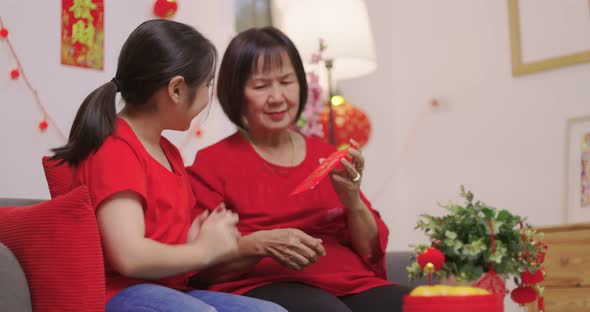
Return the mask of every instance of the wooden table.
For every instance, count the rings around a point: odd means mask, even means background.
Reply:
[[[542,241],[549,245],[545,260],[546,276],[544,283],[545,289],[545,312],[590,312],[590,224],[571,224],[566,225],[537,228],[546,235]],[[528,311],[537,311],[536,304],[529,306]]]

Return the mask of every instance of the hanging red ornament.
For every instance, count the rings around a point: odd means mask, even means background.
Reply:
[[[532,285],[537,284],[543,281],[544,279],[544,275],[542,270],[540,269],[539,269],[534,272],[536,273],[532,273],[528,270],[527,270],[521,274],[521,279],[523,284],[526,285]]]
[[[494,262],[490,260],[490,267],[488,272],[484,273],[481,278],[476,281],[473,286],[488,290],[491,293],[496,294],[502,297],[507,294],[506,286],[504,281],[496,272],[494,266]],[[495,236],[493,228],[492,220],[488,219],[486,222],[490,231],[490,255],[495,255],[496,250],[495,249],[496,244],[495,240]]]
[[[538,299],[538,309],[536,309],[540,312],[544,312],[545,311],[544,298],[545,297],[540,296]]]
[[[48,122],[44,120],[39,123],[38,127],[43,133],[48,127]]]
[[[20,74],[20,71],[17,69],[12,69],[10,73],[11,79],[15,80],[15,79],[19,78]]]
[[[536,300],[538,295],[536,290],[535,289],[531,287],[526,287],[520,286],[511,291],[511,296],[512,300],[517,303],[523,305],[529,303],[530,303]]]
[[[157,0],[154,5],[154,14],[157,16],[161,18],[165,18],[166,19],[171,17],[177,12],[178,6],[177,1],[175,0]]]
[[[20,78],[24,82],[24,86],[31,92],[35,101],[37,105],[44,117],[42,122],[38,123],[38,128],[42,131],[48,128],[48,122],[53,122],[52,117],[48,113],[46,108],[41,101],[36,89],[34,88],[32,84],[28,79],[24,72],[24,67],[18,56],[14,47],[11,42],[8,29],[4,27],[5,23],[4,25],[1,15],[0,18],[0,38],[4,38],[10,52],[14,60],[16,67],[10,70],[9,74],[11,79],[15,80]],[[67,138],[58,126],[54,128],[58,133],[61,138],[67,141]]]
[[[537,244],[541,249],[536,253],[537,261],[537,263],[541,264],[544,263],[545,257],[547,250],[548,246],[544,243],[540,241],[538,241]],[[541,250],[542,249],[544,250]]]
[[[333,104],[334,128],[335,140],[334,145],[338,147],[345,144],[349,144],[351,138],[358,142],[361,148],[368,143],[371,132],[371,126],[370,121],[367,116],[363,111],[349,103],[343,97],[338,97],[339,100]],[[320,122],[324,130],[324,140],[329,141],[329,131],[330,127],[329,116],[329,107],[327,107],[320,115]]]
[[[421,268],[426,271],[432,271],[426,273],[432,273],[441,270],[445,262],[445,257],[443,253],[439,250],[435,248],[427,248],[424,252],[417,254],[417,261]]]
[[[204,134],[203,133],[202,128],[201,130],[200,128],[195,131],[195,136],[200,137]]]
[[[503,297],[507,294],[507,289],[503,278],[498,275],[493,268],[486,272],[478,281],[474,282],[472,286],[480,288],[487,290],[491,293],[499,295]]]

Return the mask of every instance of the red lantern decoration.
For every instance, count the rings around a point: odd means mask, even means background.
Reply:
[[[175,0],[157,0],[154,5],[154,14],[157,16],[161,18],[165,18],[166,19],[171,17],[177,12],[178,6],[177,1]]]
[[[523,305],[529,303],[530,303],[536,300],[538,295],[536,290],[535,289],[531,287],[526,287],[520,286],[511,291],[511,296],[512,300],[517,303]]]
[[[541,264],[544,263],[545,257],[547,250],[548,246],[544,243],[540,241],[537,242],[538,246],[539,246],[545,250],[543,251],[539,250],[536,255],[537,257],[537,263]]]
[[[0,31],[0,37],[5,38],[7,38],[9,33],[8,34],[8,30],[5,28],[1,28]]]
[[[433,271],[437,271],[441,270],[445,262],[445,257],[443,253],[439,250],[435,248],[427,248],[424,252],[417,254],[417,261],[421,268],[424,270],[428,269],[430,263],[433,267]]]
[[[364,112],[346,101],[343,101],[341,104],[333,105],[335,144],[336,146],[340,146],[344,144],[349,144],[351,138],[359,143],[360,147],[366,145],[370,137],[371,131],[371,125],[367,116]],[[329,141],[329,131],[330,127],[329,120],[329,109],[327,106],[320,116],[320,123],[322,124],[324,131],[324,140]]]
[[[20,71],[17,69],[12,69],[10,73],[11,79],[15,80],[16,79],[20,76]]]
[[[38,126],[41,131],[43,132],[48,128],[48,124],[47,121],[43,120],[44,121],[40,122]]]
[[[525,285],[532,285],[540,283],[544,280],[544,275],[542,270],[538,269],[539,270],[536,270],[534,274],[532,273],[528,270],[522,273],[521,276],[522,283]]]

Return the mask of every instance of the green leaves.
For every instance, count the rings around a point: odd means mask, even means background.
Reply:
[[[501,210],[498,214],[496,220],[500,221],[513,222],[514,216],[513,216],[506,210]]]
[[[495,211],[491,208],[486,207],[482,207],[481,210],[482,211],[485,218],[486,219],[493,219],[495,216]]]
[[[445,232],[445,236],[450,240],[455,240],[457,238],[457,234],[454,232],[448,230],[446,231]]]
[[[485,242],[485,239],[483,237],[479,239],[471,242],[465,245],[463,249],[463,253],[465,257],[471,260],[477,260],[478,257],[486,250],[487,250],[487,246]]]
[[[492,266],[498,273],[519,278],[521,273],[536,266],[526,261],[524,255],[529,255],[529,258],[536,259],[539,249],[532,242],[536,241],[540,235],[532,230],[528,230],[524,233],[526,238],[523,242],[520,230],[520,224],[525,222],[525,219],[511,213],[507,210],[499,210],[480,201],[474,201],[474,194],[461,186],[460,196],[465,199],[465,204],[461,205],[450,202],[439,205],[448,213],[441,217],[424,214],[419,217],[416,228],[422,230],[428,238],[431,244],[437,242],[437,247],[445,254],[446,262],[442,270],[435,275],[441,276],[450,275],[468,280],[473,280],[479,278],[483,272],[489,271]],[[416,262],[407,268],[411,280],[423,277],[424,273]],[[416,246],[412,246],[416,252],[422,252],[429,244],[423,244]],[[492,234],[495,240],[495,251],[491,251]]]

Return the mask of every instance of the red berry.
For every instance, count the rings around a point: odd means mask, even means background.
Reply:
[[[48,123],[44,120],[45,121],[40,122],[38,126],[41,131],[45,131],[48,127]]]
[[[18,78],[20,75],[20,71],[17,69],[13,69],[10,73],[10,75],[13,80]]]

